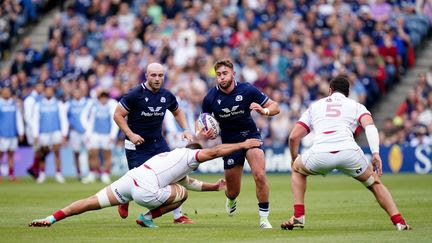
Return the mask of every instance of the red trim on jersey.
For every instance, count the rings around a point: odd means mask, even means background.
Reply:
[[[133,179],[134,184],[136,187],[140,187],[139,186],[135,179]]]
[[[152,170],[152,168],[145,164],[143,164],[144,167],[148,169]]]
[[[296,123],[302,126],[306,129],[308,133],[310,133],[310,129],[308,125],[303,122],[299,121]]]
[[[330,151],[330,153],[335,154],[339,152],[340,151]]]
[[[201,151],[198,150],[195,155],[195,158],[197,162],[200,162],[198,158],[198,153]]]
[[[361,118],[366,115],[368,115],[372,117],[370,113],[364,113],[360,115],[358,119],[358,124],[359,122],[360,126],[362,126],[361,122]]]
[[[323,132],[323,134],[330,134],[335,132],[337,131],[327,131]]]

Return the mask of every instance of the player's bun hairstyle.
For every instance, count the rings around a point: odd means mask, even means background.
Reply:
[[[349,96],[350,84],[348,76],[344,75],[339,75],[331,80],[330,85],[330,89],[334,92],[339,92],[343,94],[347,97]]]
[[[233,64],[230,60],[226,59],[222,60],[215,61],[217,62],[214,65],[214,70],[216,70],[222,66],[225,66],[233,70],[234,69],[234,65]]]
[[[201,149],[203,148],[202,145],[196,142],[192,142],[188,144],[187,143],[186,148],[193,149]]]

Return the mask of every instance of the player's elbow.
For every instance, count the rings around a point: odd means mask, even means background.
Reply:
[[[296,143],[301,140],[302,136],[301,138],[301,134],[293,132],[292,132],[289,137],[289,143],[292,144]]]

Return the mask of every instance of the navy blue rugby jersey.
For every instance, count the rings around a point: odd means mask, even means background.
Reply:
[[[219,123],[221,130],[221,137],[223,141],[231,140],[230,138],[241,136],[246,137],[258,132],[256,125],[251,116],[250,104],[254,102],[259,104],[262,106],[270,99],[263,93],[249,83],[236,83],[236,85],[231,93],[227,94],[221,91],[218,86],[215,87],[210,90],[205,97],[202,104],[202,112],[213,114],[216,119]]]
[[[173,112],[178,109],[178,103],[175,96],[169,91],[167,89],[161,88],[158,92],[154,93],[142,84],[132,89],[120,99],[120,103],[129,113],[127,117],[127,123],[131,130],[142,137],[146,140],[155,139],[162,137],[162,123],[167,109]]]

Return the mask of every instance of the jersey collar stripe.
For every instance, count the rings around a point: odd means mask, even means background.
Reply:
[[[358,119],[358,122],[360,126],[362,126],[361,122],[361,118],[366,115],[372,116],[371,115],[370,113],[364,113],[360,115]]]
[[[296,123],[304,127],[307,131],[307,133],[310,133],[310,129],[308,125],[303,122],[299,121]]]
[[[120,100],[119,104],[128,111],[130,111],[130,109],[121,101]]]
[[[144,84],[145,83],[141,83],[142,88],[145,90],[146,90],[146,88]]]
[[[269,96],[268,98],[267,96],[263,102],[262,101],[260,105],[262,106],[269,100]]]

